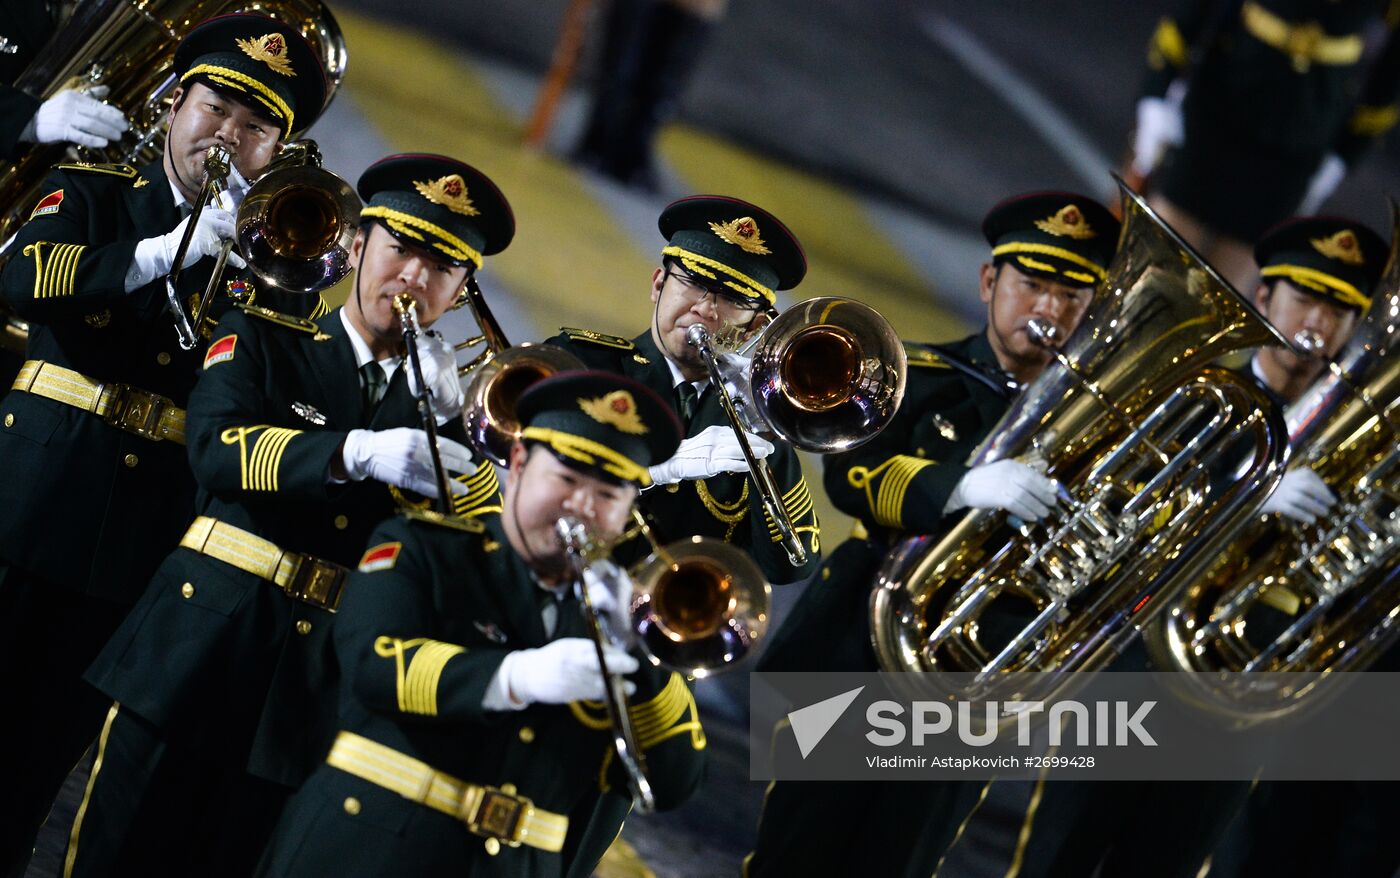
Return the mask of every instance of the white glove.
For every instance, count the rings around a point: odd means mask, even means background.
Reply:
[[[724,472],[737,473],[748,472],[748,466],[733,430],[728,425],[717,425],[706,428],[698,435],[682,441],[671,459],[648,468],[653,484],[666,485],[683,481],[709,478]],[[746,434],[755,456],[760,459],[766,458],[775,449],[771,443],[753,434]]]
[[[142,240],[137,243],[132,262],[127,274],[125,288],[127,292],[131,292],[171,272],[177,250],[189,220],[188,216],[167,234]],[[182,262],[182,268],[187,268],[206,256],[216,256],[224,239],[233,240],[235,227],[234,214],[210,204],[201,212],[198,223]],[[246,263],[236,249],[231,249],[226,262],[237,269],[245,268]]]
[[[436,333],[425,333],[420,336],[418,348],[424,380],[430,389],[432,410],[439,424],[444,424],[460,415],[465,402],[465,395],[457,370],[456,356],[452,344]],[[410,390],[415,399],[419,393],[416,376],[410,364],[405,360]]]
[[[1145,97],[1138,101],[1136,109],[1136,125],[1133,142],[1133,170],[1144,178],[1152,172],[1169,146],[1179,146],[1184,138],[1181,103],[1185,90],[1174,82],[1165,98]]]
[[[345,439],[342,459],[349,479],[359,481],[369,478],[415,492],[427,497],[436,498],[438,494],[426,433],[420,429],[403,427],[377,431],[362,429],[350,430]],[[476,472],[470,449],[446,437],[439,437],[437,442],[444,470],[470,475]],[[448,479],[449,488],[455,494],[467,494],[469,488],[454,479]]]
[[[70,142],[84,147],[99,148],[120,137],[128,129],[128,123],[122,111],[101,102],[109,92],[109,86],[96,86],[87,91],[71,90],[61,91],[43,103],[19,137],[21,141],[37,143],[59,143]]]
[[[626,637],[630,640],[630,627],[626,623],[626,615],[631,605],[633,586],[632,580],[625,570],[610,560],[601,560],[589,564],[583,572],[583,580],[589,599],[611,637],[615,639]]]
[[[1036,521],[1047,515],[1056,504],[1058,486],[1054,481],[1027,465],[1015,460],[1006,459],[971,468],[958,483],[944,508],[945,514],[964,508],[986,509],[995,508],[1004,510],[1026,521]]]
[[[1345,177],[1347,170],[1344,160],[1335,153],[1329,153],[1324,158],[1310,180],[1306,192],[1298,210],[1298,214],[1307,215],[1314,214],[1335,191]]]
[[[1312,469],[1302,468],[1287,470],[1276,488],[1269,496],[1261,508],[1263,514],[1277,513],[1297,522],[1312,524],[1317,518],[1326,514],[1337,502],[1338,498],[1320,477]]]
[[[514,705],[533,703],[562,704],[580,700],[601,701],[605,696],[604,682],[593,641],[585,638],[561,638],[539,648],[514,651],[505,657],[498,673],[505,682]],[[621,675],[633,673],[639,668],[639,660],[609,644],[603,648],[610,673]],[[635,682],[623,681],[623,689],[628,696],[635,692]]]
[[[251,185],[247,179],[240,173],[234,163],[230,160],[228,173],[225,183],[225,188],[218,192],[211,206],[232,212],[236,216],[238,210]]]

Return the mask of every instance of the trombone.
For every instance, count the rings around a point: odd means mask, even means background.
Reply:
[[[777,437],[802,450],[826,454],[855,448],[877,435],[895,416],[904,393],[908,355],[891,325],[875,310],[853,299],[821,297],[805,301],[784,312],[754,337],[731,352],[716,353],[719,342],[699,323],[688,328],[686,341],[702,355],[721,406],[734,431],[764,509],[779,530],[781,541],[792,566],[805,565],[808,555],[781,501],[768,462],[755,456],[745,433]]]
[[[310,294],[326,288],[341,280],[350,270],[349,250],[359,224],[360,200],[348,182],[323,168],[319,149],[313,140],[287,142],[245,195],[236,217],[237,242],[251,272],[262,282],[288,293]],[[197,344],[234,241],[223,241],[208,283],[191,317],[176,292],[182,264],[203,209],[226,185],[231,159],[227,149],[214,145],[205,157],[206,176],[166,280],[166,291],[182,349],[192,350]]]
[[[217,145],[210,147],[204,159],[205,177],[188,219],[165,284],[167,296],[181,348],[188,351],[197,347],[199,336],[195,327],[201,327],[218,280],[222,273],[231,242],[225,241],[217,258],[214,270],[192,318],[188,315],[176,289],[183,269],[183,262],[204,209],[225,187],[231,167],[231,154],[226,148]]]
[[[651,664],[697,679],[731,669],[749,655],[765,633],[768,624],[771,590],[761,571],[747,554],[720,540],[694,536],[661,547],[642,513],[634,507],[634,521],[653,548],[652,554],[628,571],[634,586],[631,602],[619,610],[620,622],[613,626],[596,611],[582,583],[584,569],[606,557],[612,547],[599,541],[580,520],[570,517],[560,518],[555,526],[578,578],[580,601],[605,681],[605,700],[615,752],[626,775],[636,811],[645,814],[654,810],[655,799],[646,776],[646,762],[629,717],[621,676],[609,672],[603,649],[609,643],[625,649],[636,643]],[[632,539],[634,530],[620,536],[618,543]]]
[[[467,364],[458,368],[460,375],[476,370],[467,389],[463,417],[470,445],[498,466],[507,466],[510,449],[519,438],[521,427],[516,411],[516,403],[529,386],[558,372],[583,369],[583,361],[556,345],[524,343],[512,346],[490,310],[475,279],[469,277],[465,290],[466,301],[482,333],[454,346],[456,351],[485,342],[486,348]]]
[[[451,514],[453,509],[449,483],[438,446],[436,420],[431,403],[431,391],[424,379],[418,340],[422,333],[417,314],[416,302],[410,293],[401,292],[393,299],[393,307],[399,318],[409,365],[416,380],[419,390],[416,401],[419,416],[428,441],[429,456],[433,467],[438,494],[436,503],[437,511],[445,515]]]

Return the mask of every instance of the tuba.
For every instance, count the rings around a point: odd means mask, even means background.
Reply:
[[[687,342],[698,350],[707,365],[711,383],[737,438],[765,511],[777,527],[790,561],[796,568],[806,563],[806,550],[782,504],[767,462],[754,456],[745,433],[781,439],[804,451],[830,453],[852,449],[876,436],[896,414],[905,388],[907,355],[896,332],[877,311],[855,300],[822,296],[802,302],[785,311],[751,339],[729,351],[699,323],[687,330]]]
[[[1146,631],[1147,647],[1160,666],[1205,673],[1173,675],[1196,701],[1244,722],[1287,715],[1317,700],[1308,698],[1316,678],[1310,674],[1294,685],[1276,677],[1243,679],[1219,671],[1267,672],[1306,671],[1323,673],[1364,670],[1400,638],[1400,208],[1392,203],[1392,249],[1376,295],[1349,340],[1322,376],[1286,413],[1292,465],[1313,469],[1339,496],[1340,503],[1327,518],[1309,526],[1257,514],[1234,527],[1220,556],[1204,574],[1173,595],[1161,622]],[[1267,607],[1280,612],[1271,621]]]
[[[106,101],[124,112],[132,126],[121,142],[100,150],[84,150],[82,154],[90,161],[144,164],[159,158],[165,144],[164,116],[172,91],[178,84],[169,66],[176,44],[193,26],[215,15],[241,11],[256,12],[294,24],[309,41],[327,69],[327,106],[344,75],[347,61],[345,42],[337,21],[320,0],[84,0],[50,40],[44,51],[16,81],[13,87],[44,100],[67,88],[105,84],[112,87]],[[79,154],[76,147],[64,144],[35,145],[15,161],[0,161],[0,241],[8,245],[40,194],[40,187],[51,166]]]
[[[1048,694],[1072,684],[1067,672],[1098,669],[1112,660],[1165,604],[1159,584],[1212,558],[1225,542],[1216,537],[1254,510],[1280,476],[1286,447],[1280,415],[1253,382],[1207,364],[1224,355],[1263,344],[1286,342],[1252,307],[1119,180],[1124,220],[1117,255],[1081,323],[972,456],[971,466],[1014,457],[1039,468],[1062,485],[1058,505],[1043,522],[1024,523],[1000,510],[972,510],[943,535],[905,538],[885,560],[871,598],[871,633],[875,654],[885,671],[956,671],[971,682],[945,685],[953,696],[1018,698],[999,671],[1038,671]],[[1254,455],[1223,487],[1212,486],[1204,465],[1224,444],[1249,438]],[[945,684],[942,676],[923,681],[937,690]]]

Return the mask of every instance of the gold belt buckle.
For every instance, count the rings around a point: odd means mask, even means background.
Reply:
[[[1326,34],[1318,24],[1311,22],[1305,24],[1290,26],[1286,33],[1283,50],[1291,59],[1294,69],[1299,73],[1306,73],[1311,65],[1313,58]]]
[[[164,438],[159,429],[161,416],[164,410],[171,403],[163,397],[122,384],[113,384],[106,387],[112,401],[104,421],[110,425],[153,441],[159,441]]]
[[[310,556],[305,556],[297,568],[285,590],[289,597],[334,612],[338,607],[346,572],[344,567]]]
[[[511,847],[520,847],[524,833],[524,817],[534,806],[530,799],[509,793],[494,787],[485,787],[481,801],[476,810],[467,820],[467,826],[473,834],[497,839]]]

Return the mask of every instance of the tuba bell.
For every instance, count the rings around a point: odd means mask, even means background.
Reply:
[[[1256,721],[1287,715],[1313,704],[1314,675],[1302,675],[1295,685],[1278,676],[1252,677],[1253,672],[1308,671],[1322,673],[1365,670],[1400,638],[1400,208],[1392,202],[1392,248],[1377,292],[1347,344],[1328,364],[1328,371],[1286,412],[1292,465],[1311,468],[1338,494],[1339,504],[1326,519],[1307,526],[1275,516],[1252,515],[1233,530],[1221,555],[1204,574],[1173,596],[1161,621],[1145,632],[1149,652],[1160,665],[1198,673],[1171,675],[1195,701],[1238,721]]]
[[[1285,448],[1281,418],[1254,383],[1206,364],[1227,353],[1285,340],[1120,181],[1124,222],[1115,261],[1078,327],[1042,373],[1026,387],[971,459],[971,466],[1012,457],[1038,467],[1063,486],[1057,506],[1045,520],[1027,525],[999,510],[972,510],[943,535],[905,538],[885,560],[871,598],[871,635],[876,656],[885,671],[966,671],[969,683],[946,684],[955,696],[1017,698],[1001,671],[1042,671],[1046,694],[1071,685],[1071,672],[1101,668],[1122,650],[1165,604],[1159,584],[1213,556],[1222,543],[1215,536],[1252,511],[1280,476]],[[1226,441],[1253,440],[1253,458],[1222,488],[1212,487],[1203,463]],[[937,690],[946,678],[931,675],[924,681]]]
[[[343,34],[333,15],[320,0],[117,0],[83,0],[60,27],[40,55],[14,83],[14,88],[44,100],[67,88],[106,84],[112,88],[105,101],[123,112],[132,126],[121,142],[98,150],[82,150],[66,144],[37,144],[13,161],[0,162],[0,253],[8,245],[38,199],[43,180],[53,165],[80,156],[90,161],[143,165],[160,157],[165,143],[164,115],[177,81],[169,67],[177,42],[196,24],[217,15],[241,11],[254,11],[290,23],[305,36],[322,61],[327,77],[326,106],[332,99],[346,69],[347,53]]]

